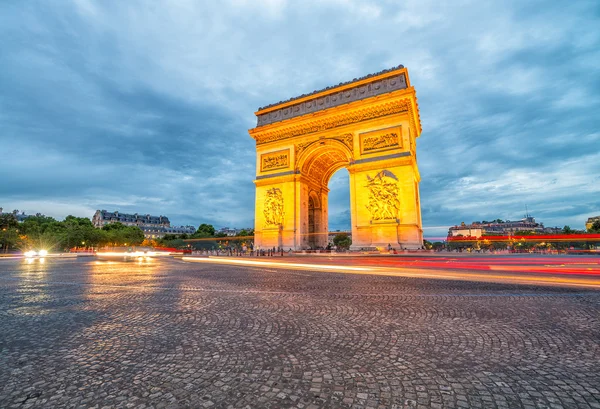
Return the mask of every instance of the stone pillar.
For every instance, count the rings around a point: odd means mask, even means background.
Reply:
[[[352,229],[352,249],[356,250],[365,249],[374,249],[385,250],[390,246],[395,249],[405,248],[414,249],[421,248],[422,243],[421,217],[418,202],[418,193],[417,174],[410,162],[403,164],[399,160],[376,162],[363,165],[354,165],[349,168],[350,174]]]

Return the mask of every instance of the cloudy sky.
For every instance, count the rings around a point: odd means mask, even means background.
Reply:
[[[582,228],[586,218],[600,213],[600,5],[597,0],[551,1],[412,0],[398,1],[302,0],[159,1],[113,0],[0,1],[0,207],[62,218],[69,214],[90,217],[96,209],[168,215],[174,224],[212,223],[217,226],[253,226],[255,146],[247,131],[257,123],[253,111],[262,106],[400,64],[407,66],[419,100],[423,131],[418,143],[423,221],[428,238],[445,234],[449,225],[483,219],[519,219],[526,209],[545,224]],[[330,181],[330,229],[349,229],[348,174],[342,169]]]

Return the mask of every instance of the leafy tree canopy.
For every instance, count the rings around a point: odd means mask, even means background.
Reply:
[[[10,213],[0,214],[0,229],[4,229],[15,228],[19,225],[17,219],[14,214]]]
[[[333,242],[338,248],[345,249],[349,249],[349,248],[352,243],[352,241],[350,237],[346,234],[338,234],[333,238]]]
[[[199,237],[213,237],[215,234],[215,229],[213,225],[209,224],[204,224],[203,222],[198,228],[195,234]]]
[[[107,231],[122,230],[126,228],[127,228],[127,226],[119,222],[114,222],[116,223],[105,224],[102,228],[102,230]]]

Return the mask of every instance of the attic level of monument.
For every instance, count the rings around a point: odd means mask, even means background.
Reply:
[[[422,246],[422,232],[418,185],[420,178],[416,158],[416,139],[421,135],[421,128],[416,93],[410,82],[407,69],[400,66],[262,108],[256,112],[257,126],[248,132],[256,142],[256,180],[255,244],[260,248],[304,249],[325,247],[327,243],[328,219],[328,184],[332,175],[341,168],[348,169],[353,248],[417,248]]]
[[[307,94],[261,108],[255,114],[257,118],[257,127],[260,127],[304,115],[313,113],[353,102],[358,101],[399,90],[404,90],[410,87],[409,81],[406,69],[401,65],[394,68],[369,75]]]

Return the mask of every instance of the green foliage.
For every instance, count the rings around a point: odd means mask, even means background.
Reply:
[[[140,245],[144,240],[144,233],[138,226],[127,226],[118,222],[105,225],[101,229],[107,234],[104,238],[108,243],[117,246],[131,246]]]
[[[594,222],[588,230],[589,233],[600,233],[600,220],[598,220]]]
[[[442,242],[437,241],[432,243],[432,249],[436,251],[439,251],[445,248],[445,246],[443,242]]]
[[[7,227],[9,228],[3,227],[5,228],[0,228],[0,251],[6,253],[9,251],[16,250],[22,246],[21,242],[22,240],[19,235],[17,228],[13,227]]]
[[[254,230],[252,229],[249,230],[243,229],[238,233],[238,236],[243,237],[252,236],[253,238],[254,234]]]
[[[352,241],[350,237],[346,234],[341,233],[334,236],[333,241],[334,245],[338,247],[338,249],[349,249],[349,248],[352,243]]]
[[[7,214],[0,214],[0,230],[8,229],[11,228],[15,228],[19,225],[17,219],[14,214],[10,213],[5,213]]]
[[[126,226],[120,223],[109,224],[100,229],[95,228],[89,219],[70,216],[59,222],[50,217],[40,216],[34,216],[26,219],[18,225],[17,229],[20,235],[20,240],[17,244],[13,239],[12,246],[19,246],[22,250],[33,249],[45,249],[51,251],[58,251],[67,250],[74,247],[96,247],[110,245],[122,246],[127,245],[140,245],[144,239],[144,232],[136,226]]]
[[[194,236],[199,237],[214,237],[215,233],[215,229],[213,225],[202,223],[198,228]]]

